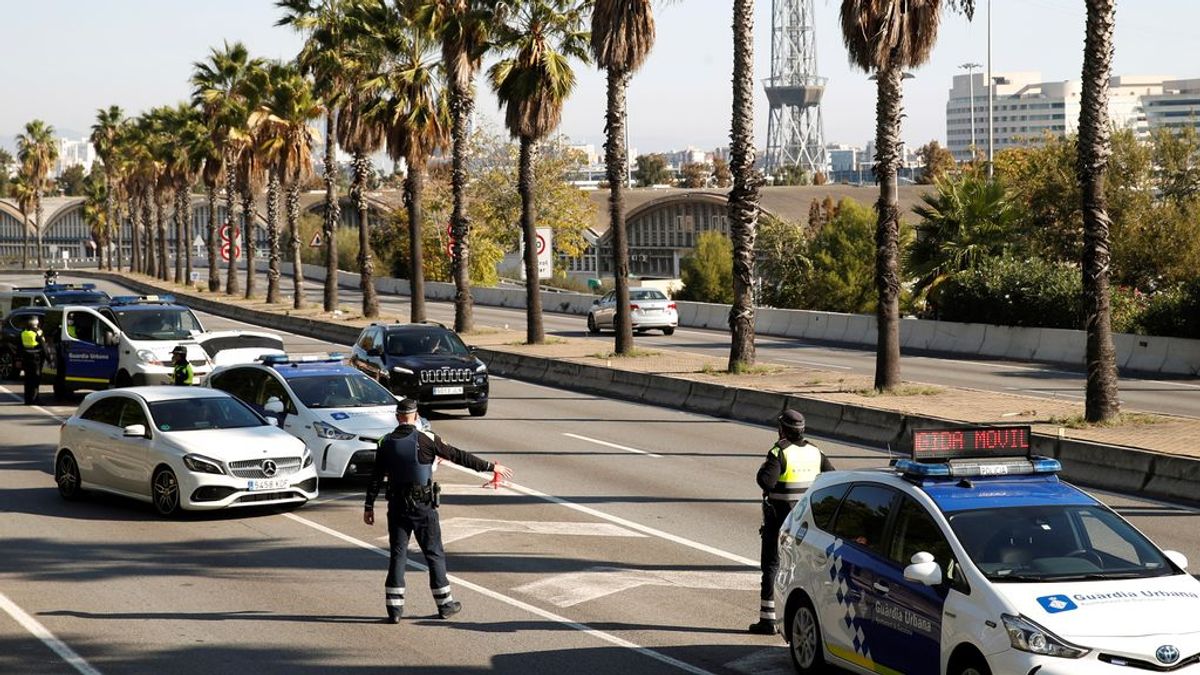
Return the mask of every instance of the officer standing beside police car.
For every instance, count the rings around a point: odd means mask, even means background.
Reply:
[[[779,564],[778,537],[783,522],[807,490],[818,473],[835,469],[828,459],[813,445],[804,439],[805,419],[800,412],[788,409],[777,418],[779,438],[769,451],[756,476],[757,482],[763,493],[763,524],[760,530],[761,540],[760,562],[762,573],[761,579],[759,620],[749,626],[749,631],[756,634],[772,635],[776,633],[776,619],[773,583]]]
[[[39,318],[31,315],[25,328],[21,331],[20,336],[22,348],[22,364],[24,372],[24,404],[33,405],[37,404],[42,374],[42,368],[45,346],[45,342],[43,334],[39,327]]]
[[[447,575],[438,512],[440,487],[432,481],[433,466],[437,457],[480,472],[493,472],[496,480],[512,477],[511,469],[498,463],[489,462],[446,443],[434,433],[420,431],[417,426],[418,406],[415,400],[407,398],[397,403],[396,414],[399,426],[379,441],[373,473],[367,488],[363,520],[366,525],[374,525],[374,502],[385,480],[387,489],[390,560],[385,586],[385,604],[388,623],[398,624],[403,614],[405,595],[404,577],[409,538],[414,535],[427,563],[431,590],[441,619],[447,619],[461,610],[461,603],[453,599]]]

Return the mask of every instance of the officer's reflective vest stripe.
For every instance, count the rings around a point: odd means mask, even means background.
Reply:
[[[38,341],[42,334],[40,330],[26,329],[21,332],[21,339],[23,348],[28,349],[36,349],[38,346]]]
[[[821,453],[815,446],[806,443],[801,446],[788,443],[782,446],[778,443],[771,451],[772,455],[781,455],[782,471],[777,482],[768,493],[768,499],[792,502],[798,501],[811,485],[821,468]]]
[[[190,363],[173,364],[174,376],[173,382],[178,385],[192,385],[194,372]]]

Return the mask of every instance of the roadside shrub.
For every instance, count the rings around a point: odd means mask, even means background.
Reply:
[[[1200,279],[1194,279],[1177,286],[1160,291],[1151,296],[1138,321],[1138,332],[1151,335],[1200,339]]]
[[[995,258],[984,260],[978,268],[956,273],[941,289],[937,311],[939,319],[951,321],[1019,326],[1082,329],[1084,325],[1081,293],[1082,283],[1079,267],[1071,264],[1051,262],[1037,258]]]

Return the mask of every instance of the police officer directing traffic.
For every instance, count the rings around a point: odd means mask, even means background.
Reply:
[[[192,366],[187,359],[187,348],[183,345],[177,345],[172,351],[172,384],[182,386],[191,386],[194,382],[194,371]]]
[[[415,426],[418,420],[418,406],[416,400],[405,398],[397,406],[396,413],[399,427],[379,441],[374,468],[366,493],[364,524],[374,525],[374,502],[385,479],[387,486],[390,562],[385,584],[385,603],[388,623],[398,624],[403,614],[405,591],[404,577],[409,537],[414,534],[428,566],[431,590],[441,619],[447,619],[461,610],[461,603],[453,599],[447,575],[438,514],[440,487],[431,479],[436,456],[479,472],[494,472],[497,477],[509,478],[512,470],[498,463],[489,462],[448,444],[431,432],[423,433]]]
[[[34,316],[29,318],[27,325],[21,332],[22,358],[24,373],[24,402],[27,406],[36,404],[38,400],[45,343],[43,334],[39,327],[39,318]]]
[[[805,419],[800,412],[788,409],[777,418],[779,439],[769,451],[757,474],[757,482],[763,493],[763,524],[760,530],[761,540],[760,564],[762,572],[760,594],[760,619],[749,627],[751,633],[773,635],[776,631],[775,624],[776,620],[773,585],[779,564],[778,539],[780,529],[787,516],[806,491],[819,472],[833,470],[833,466],[818,449],[804,439]]]

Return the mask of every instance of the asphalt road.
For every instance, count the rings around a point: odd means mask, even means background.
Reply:
[[[503,673],[785,673],[791,670],[781,640],[744,633],[757,612],[758,505],[753,473],[774,435],[766,428],[498,379],[487,418],[454,413],[432,417],[433,427],[451,443],[515,468],[514,485],[497,491],[481,488],[485,477],[444,466],[437,475],[447,486],[442,512],[453,589],[465,610],[451,621],[439,622],[421,570],[408,571],[408,615],[400,626],[382,625],[385,529],[362,525],[360,484],[323,480],[319,500],[295,511],[256,509],[162,521],[146,504],[96,495],[75,504],[59,500],[50,471],[60,420],[72,414],[76,402],[54,402],[42,408],[20,405],[18,383],[0,388],[0,673],[209,673],[214,672]],[[1160,544],[1200,561],[1196,511],[1119,495],[1101,495]],[[887,461],[880,450],[815,438],[839,469],[875,466]],[[333,346],[286,335],[289,350],[312,351]],[[201,315],[210,329],[239,327],[237,322]]]
[[[906,354],[901,362],[905,380],[946,386],[988,390],[1053,399],[1083,402],[1086,379],[1085,371],[1064,366],[999,360],[927,356]],[[841,373],[873,376],[875,368],[874,350],[817,343],[789,338],[758,336],[756,342],[760,362],[821,369]],[[1200,379],[1176,377],[1148,378],[1122,377],[1120,384],[1121,399],[1124,409],[1200,418]],[[637,342],[654,348],[675,349],[727,358],[729,347],[729,334],[725,331],[679,327],[673,336],[667,337],[656,331],[634,336]],[[585,317],[546,312],[543,320],[547,335],[591,339],[611,345],[612,333],[592,337],[586,332]],[[524,330],[525,310],[475,305],[476,323]],[[427,305],[427,317],[453,326],[454,310],[452,303],[430,301]],[[388,310],[407,316],[410,308],[406,296],[380,295],[381,302]],[[356,309],[362,304],[360,291],[342,288],[339,295],[341,304],[348,309]],[[305,295],[309,302],[321,304],[323,296],[322,283],[305,280]],[[260,273],[257,280],[259,293],[266,293],[266,273]],[[291,299],[291,280],[284,278],[283,294]],[[207,279],[207,268],[199,270],[202,279]],[[244,289],[244,271],[240,278]]]

